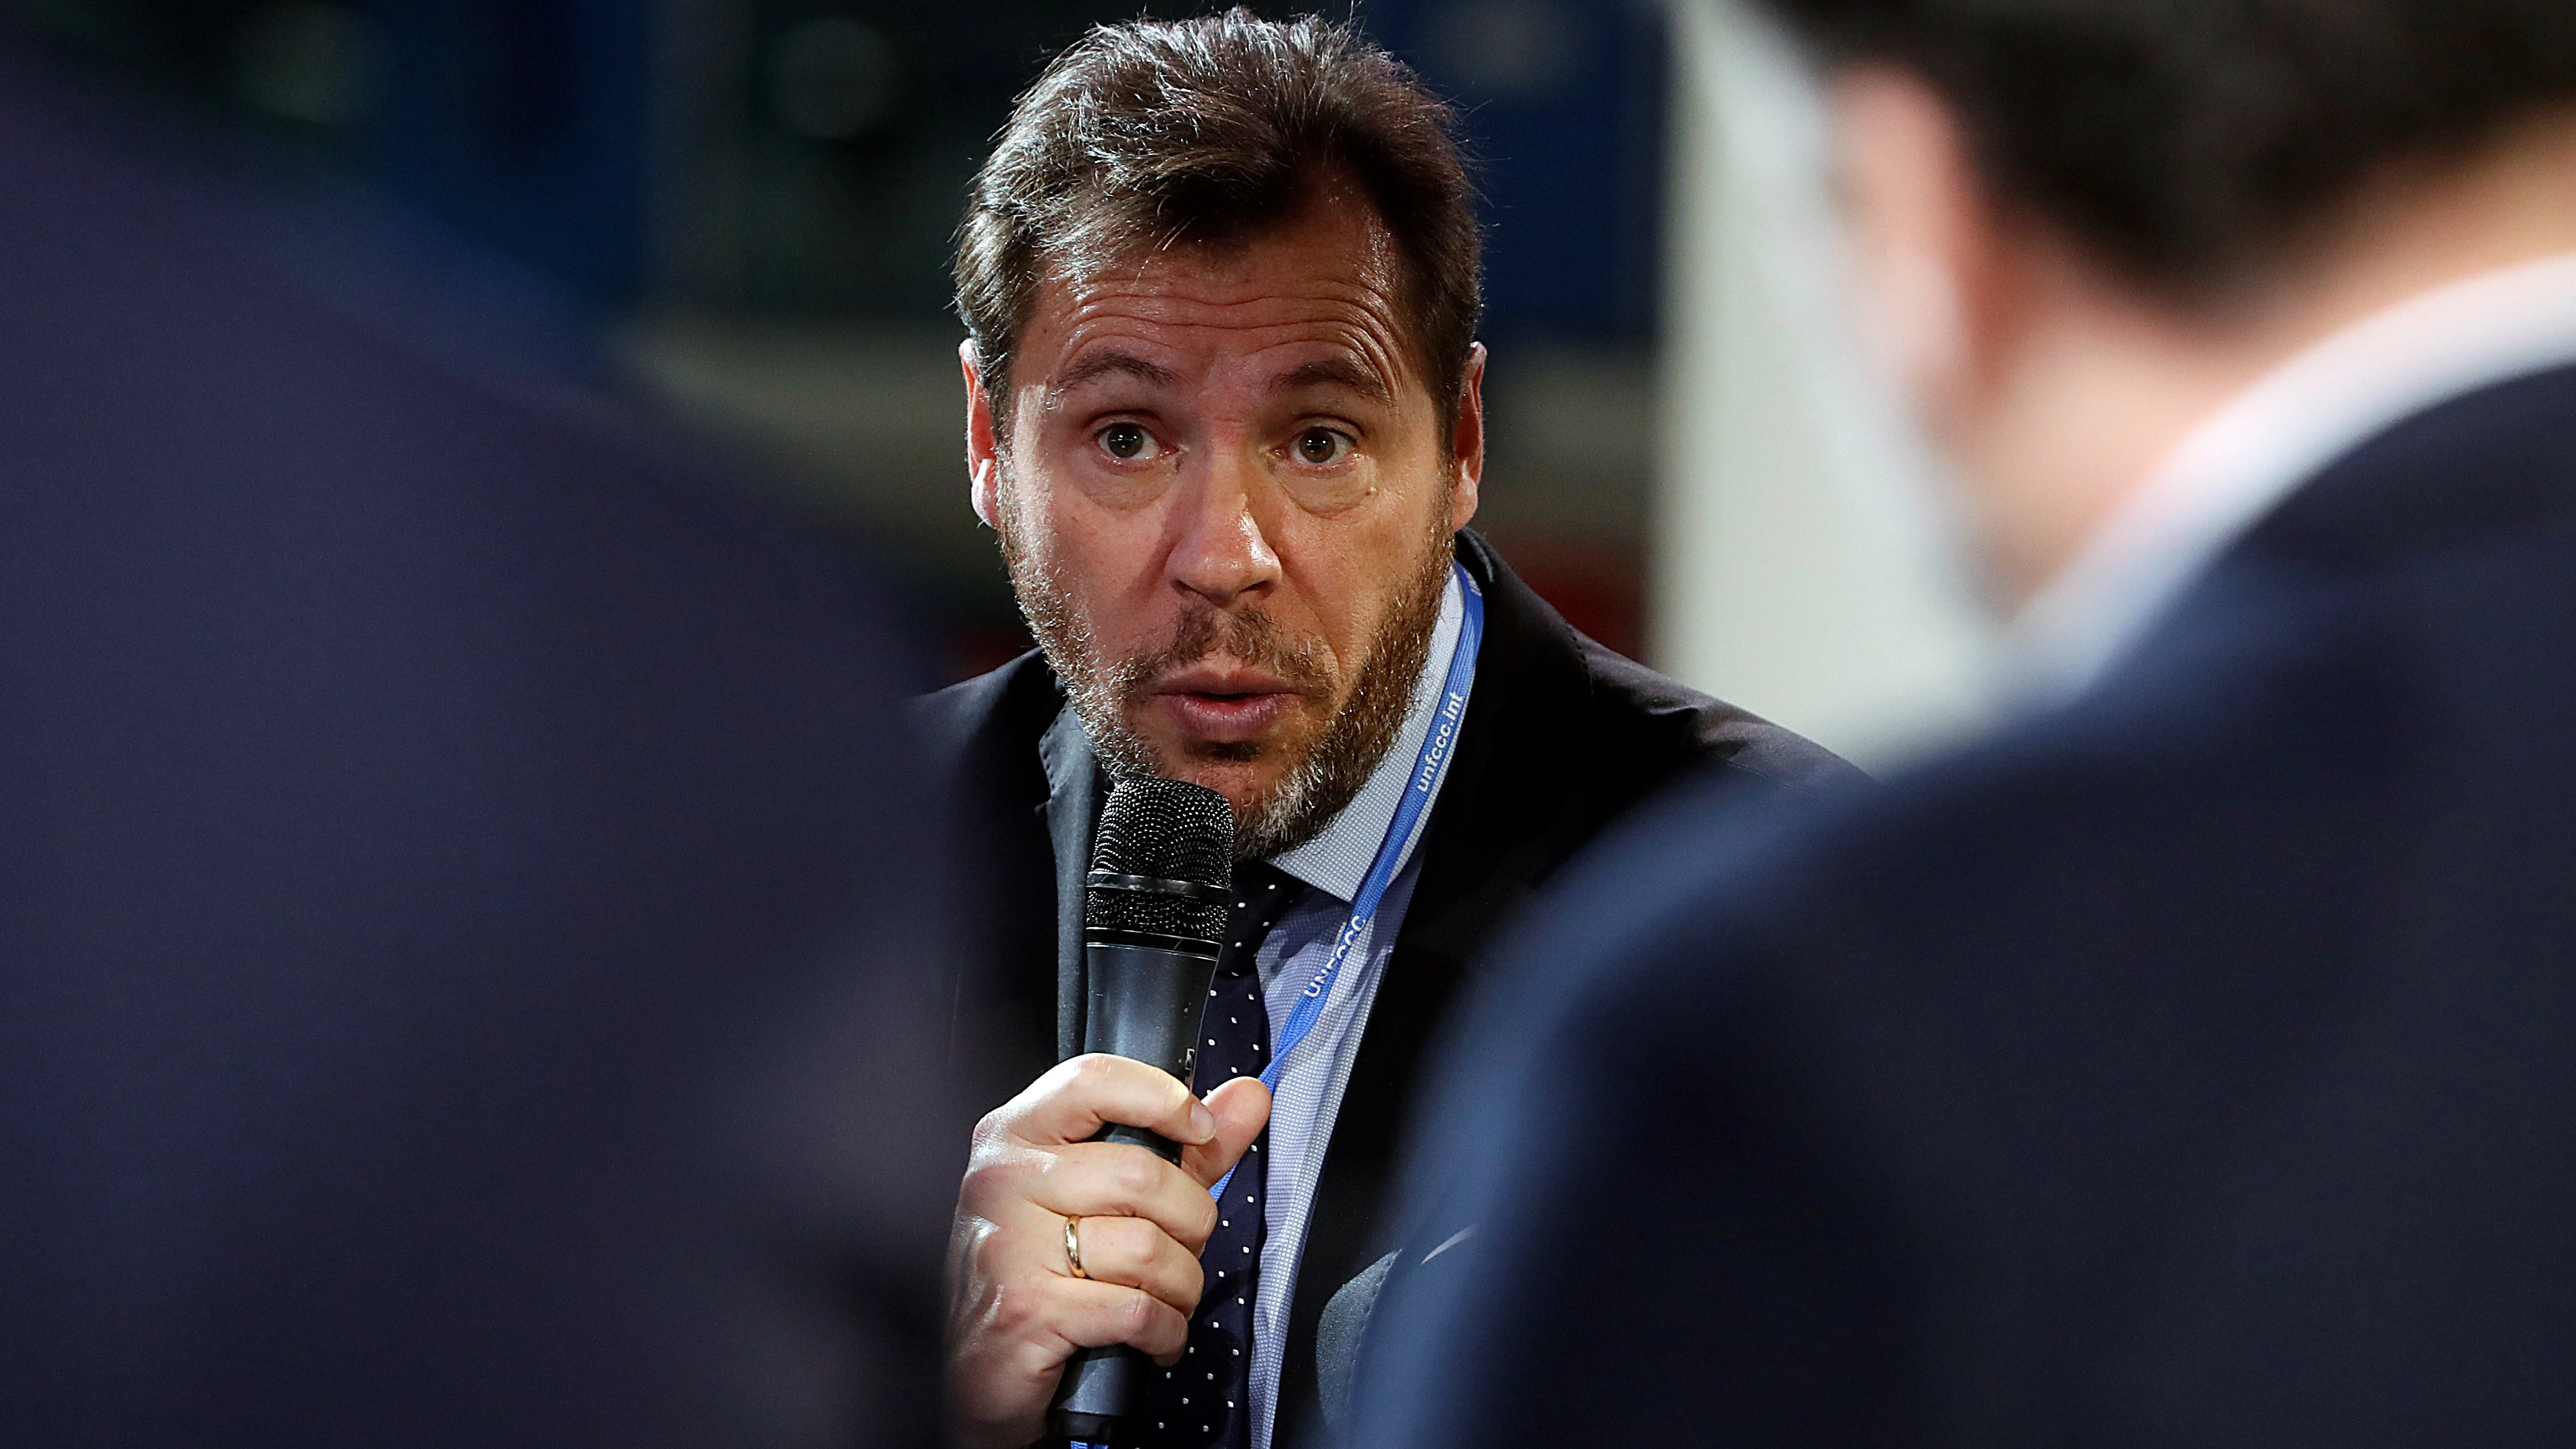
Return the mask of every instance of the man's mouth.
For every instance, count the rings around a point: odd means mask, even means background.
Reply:
[[[1219,743],[1248,743],[1264,738],[1301,706],[1303,695],[1298,689],[1277,677],[1258,670],[1202,665],[1179,671],[1155,681],[1145,693],[1146,707],[1163,713],[1184,737]]]

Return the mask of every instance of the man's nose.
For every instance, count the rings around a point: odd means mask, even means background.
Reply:
[[[1264,486],[1256,468],[1235,449],[1221,447],[1196,479],[1189,480],[1179,491],[1174,540],[1166,566],[1174,586],[1222,609],[1249,595],[1257,597],[1277,585],[1281,564],[1261,524],[1257,501]]]

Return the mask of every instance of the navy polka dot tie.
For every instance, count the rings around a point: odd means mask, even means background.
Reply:
[[[1153,1377],[1138,1424],[1137,1443],[1159,1449],[1221,1445],[1228,1449],[1249,1449],[1252,1318],[1264,1239],[1267,1129],[1242,1159],[1218,1206],[1218,1224],[1202,1253],[1203,1291],[1180,1362]],[[1258,1076],[1268,1062],[1269,1024],[1255,956],[1263,940],[1305,887],[1267,863],[1237,865],[1229,927],[1203,1020],[1193,1084],[1202,1095],[1236,1076]]]

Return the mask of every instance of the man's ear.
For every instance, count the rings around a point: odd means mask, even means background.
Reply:
[[[1883,65],[1863,65],[1843,73],[1834,84],[1831,100],[1845,204],[1856,243],[1864,337],[1935,434],[1962,427],[1982,388],[2000,370],[2017,306],[2006,223],[1981,178],[1955,110],[1933,88],[1909,72]]]
[[[1454,527],[1465,527],[1477,512],[1486,448],[1482,387],[1488,355],[1486,346],[1479,342],[1472,344],[1461,382],[1457,420],[1451,441],[1453,472],[1452,518]]]
[[[966,455],[970,476],[970,503],[979,519],[987,526],[999,530],[1001,454],[996,428],[995,411],[983,381],[980,359],[974,341],[970,338],[960,343],[959,354],[967,395]]]

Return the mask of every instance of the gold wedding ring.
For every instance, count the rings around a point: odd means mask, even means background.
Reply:
[[[1085,1279],[1089,1277],[1084,1268],[1077,1233],[1078,1218],[1069,1217],[1065,1220],[1064,1235],[1066,1253],[1072,1276],[1078,1279]]]

